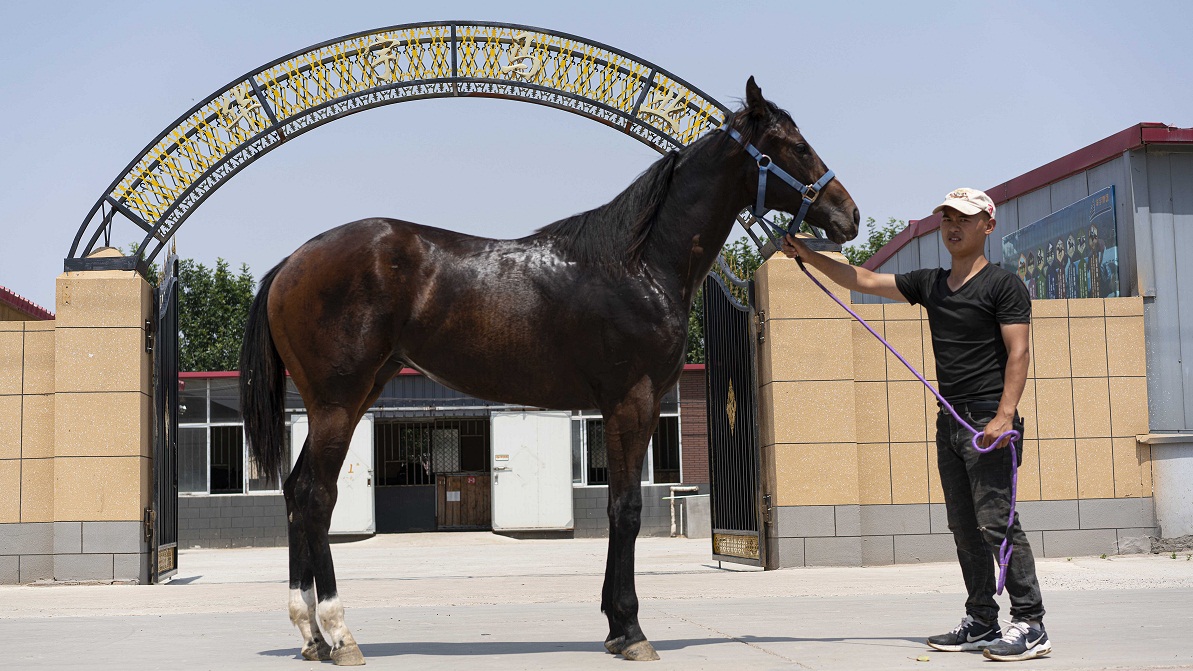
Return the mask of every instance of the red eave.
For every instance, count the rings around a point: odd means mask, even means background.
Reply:
[[[4,287],[0,286],[0,303],[7,305],[20,312],[32,318],[32,320],[54,320],[54,314],[48,310],[19,295]]]
[[[1020,196],[1119,157],[1125,152],[1150,144],[1193,144],[1193,128],[1177,128],[1154,122],[1146,122],[1135,125],[1003,183],[985,190],[997,206]],[[910,221],[908,227],[876,252],[863,266],[874,271],[912,240],[939,229],[940,214],[934,214],[924,219]]]
[[[705,364],[684,364],[683,369],[685,371],[701,371],[705,370]]]

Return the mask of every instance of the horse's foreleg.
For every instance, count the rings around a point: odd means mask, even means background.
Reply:
[[[311,441],[306,470],[310,491],[304,518],[304,530],[315,580],[318,601],[315,609],[319,626],[331,647],[330,657],[336,665],[363,665],[365,661],[353,636],[346,625],[343,606],[339,599],[328,535],[332,514],[337,496],[337,479],[355,423],[354,419],[340,409],[311,415]]]
[[[312,661],[331,660],[331,647],[324,639],[317,624],[314,571],[304,526],[303,512],[307,491],[303,489],[303,501],[299,502],[300,476],[305,460],[306,444],[283,488],[287,509],[289,560],[289,613],[291,621],[299,630],[303,638],[302,657]]]
[[[658,660],[659,656],[642,631],[638,621],[638,600],[635,587],[634,562],[635,542],[640,529],[642,504],[640,477],[643,461],[650,437],[658,421],[658,403],[644,380],[624,401],[605,412],[606,436],[610,475],[608,515],[610,520],[609,552],[605,583],[602,592],[602,608],[609,620],[610,632],[605,645],[610,652],[622,654],[626,659],[637,661]]]

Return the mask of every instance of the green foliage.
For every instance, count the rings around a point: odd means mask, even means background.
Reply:
[[[878,226],[874,218],[868,217],[865,224],[865,229],[868,233],[868,237],[863,241],[857,240],[842,247],[842,253],[848,260],[851,265],[858,266],[863,264],[880,249],[907,226],[907,222],[890,217],[885,225]]]
[[[239,354],[249,312],[255,293],[255,281],[246,263],[242,264],[238,274],[233,274],[227,261],[219,257],[213,269],[191,259],[179,259],[178,276],[179,298],[179,366],[181,371],[230,371],[239,369]],[[152,264],[145,275],[154,286],[161,283],[162,269]],[[131,254],[136,255],[138,249],[134,243]]]
[[[726,262],[738,278],[751,279],[763,260],[753,242],[744,236],[737,240],[726,244],[722,250]],[[701,288],[694,299],[689,319],[685,359],[685,363],[705,363],[705,356],[703,326],[704,306]],[[711,270],[720,275],[735,297],[744,304],[749,301],[745,290],[734,286],[725,276],[718,263]]]

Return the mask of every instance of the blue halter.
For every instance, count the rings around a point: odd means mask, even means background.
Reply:
[[[780,243],[772,231],[785,235],[791,233],[797,232],[810,207],[817,199],[820,193],[835,176],[833,170],[828,170],[819,180],[809,185],[804,185],[774,163],[769,156],[761,152],[753,145],[745,141],[739,132],[725,124],[720,127],[745,149],[750,156],[756,160],[759,170],[759,177],[756,202],[750,211],[762,224],[763,229],[774,245],[779,249]],[[771,210],[765,206],[767,179],[771,173],[801,194],[802,202],[800,209],[786,229],[762,217]]]

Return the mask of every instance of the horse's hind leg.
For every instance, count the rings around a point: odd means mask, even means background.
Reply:
[[[640,628],[634,571],[634,553],[636,538],[640,530],[642,506],[640,476],[646,450],[658,420],[659,404],[655,398],[648,380],[643,380],[625,399],[604,411],[609,465],[609,499],[610,539],[605,581],[602,592],[602,609],[609,620],[610,632],[605,644],[609,651],[634,661],[658,660],[659,656]]]
[[[362,665],[365,661],[354,638],[345,623],[344,610],[339,598],[328,536],[331,518],[337,496],[337,479],[346,454],[352,433],[361,413],[352,413],[341,407],[328,407],[310,408],[310,441],[306,455],[309,459],[300,478],[300,493],[305,490],[307,498],[304,514],[304,530],[315,580],[317,599],[316,611],[319,625],[331,646],[331,658],[336,665]]]
[[[331,647],[324,639],[318,625],[314,584],[314,570],[304,525],[303,507],[297,499],[298,482],[306,460],[308,439],[291,473],[284,484],[283,491],[287,509],[289,557],[289,613],[291,621],[299,630],[303,638],[302,657],[312,661],[331,660]]]

